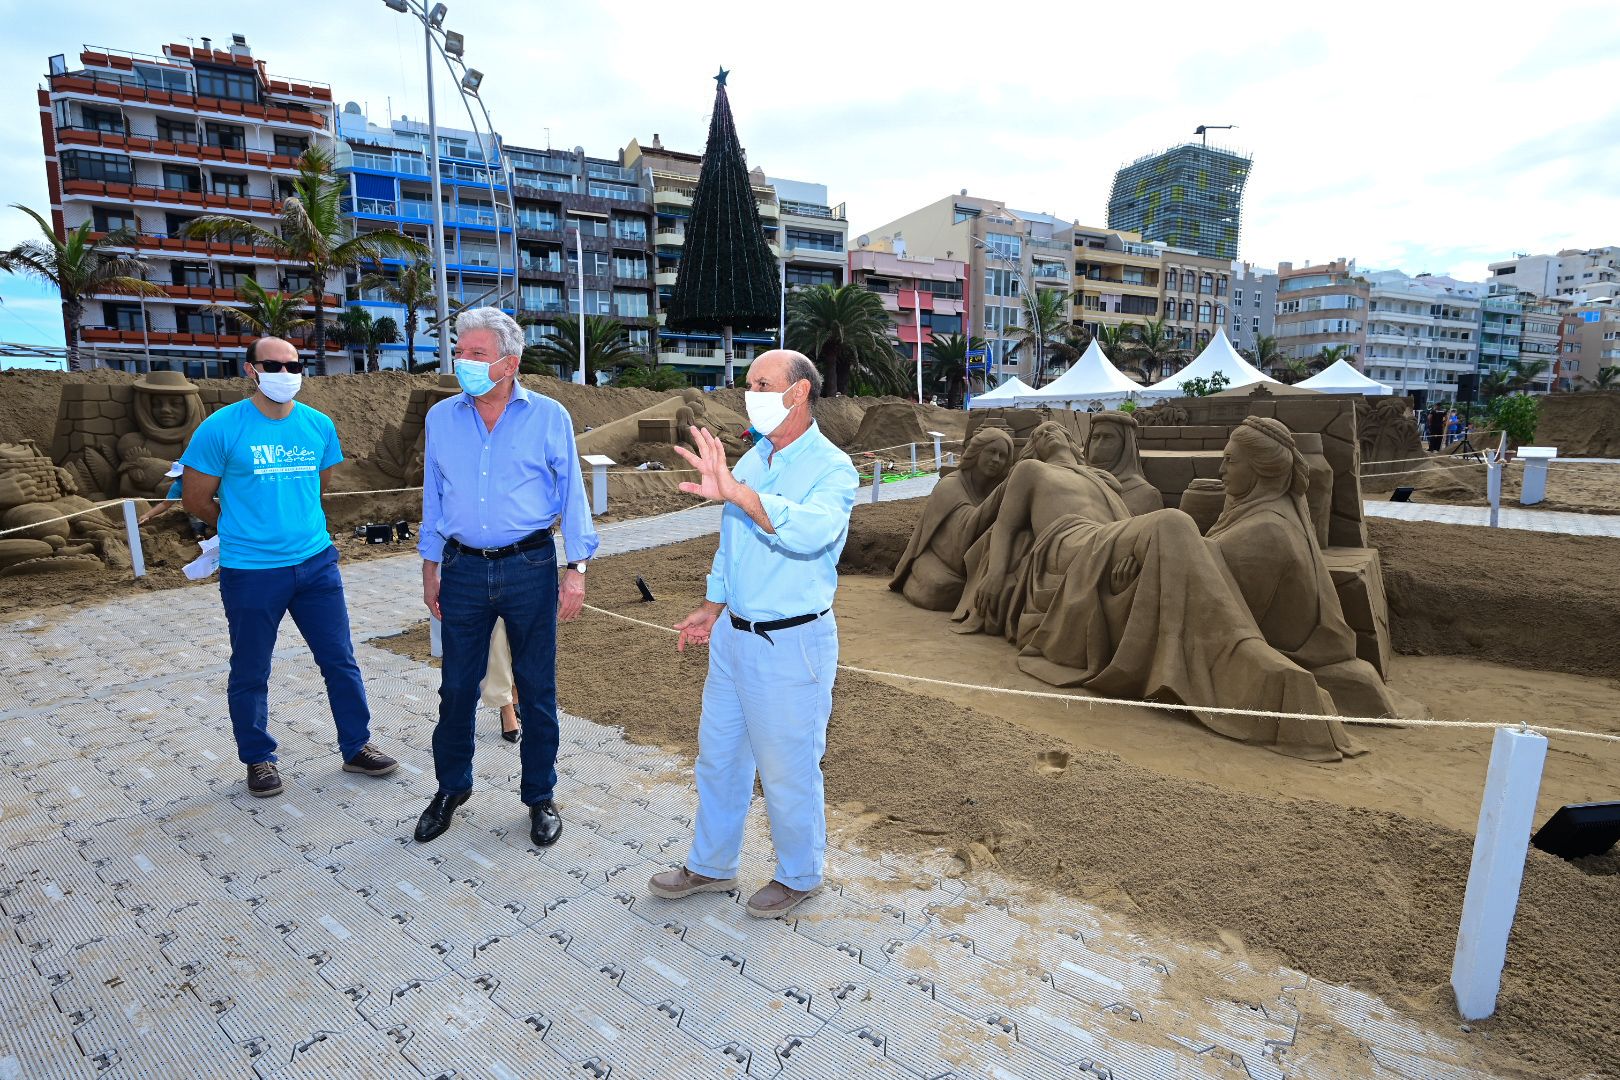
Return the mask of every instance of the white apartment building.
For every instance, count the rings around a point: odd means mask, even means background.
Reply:
[[[1393,387],[1400,394],[1422,393],[1428,400],[1455,399],[1459,374],[1473,374],[1478,367],[1480,314],[1482,286],[1436,275],[1410,276],[1399,270],[1363,272],[1369,286],[1365,349],[1360,366],[1369,377]]]
[[[848,274],[848,224],[844,204],[831,205],[826,185],[771,177],[766,180],[776,191],[780,216],[786,288],[845,284]]]
[[[1620,246],[1607,246],[1588,249],[1564,249],[1553,255],[1519,255],[1512,259],[1489,264],[1490,284],[1500,286],[1510,286],[1537,296],[1595,299],[1620,295]]]

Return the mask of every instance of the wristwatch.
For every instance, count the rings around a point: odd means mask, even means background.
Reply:
[[[583,575],[586,573],[587,563],[582,561],[567,564],[568,568]]]

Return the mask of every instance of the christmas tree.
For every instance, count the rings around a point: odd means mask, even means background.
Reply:
[[[671,330],[720,332],[724,338],[726,386],[733,382],[732,329],[761,330],[774,328],[778,321],[780,289],[776,259],[770,251],[755,202],[744,154],[737,136],[726,91],[726,69],[716,75],[717,90],[704,157],[694,197],[676,282],[667,307],[667,325]]]

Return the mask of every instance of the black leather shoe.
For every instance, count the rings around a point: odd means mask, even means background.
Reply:
[[[470,791],[457,794],[441,792],[435,794],[419,819],[414,834],[416,842],[425,842],[435,839],[447,830],[456,810],[470,798]]]
[[[519,741],[520,733],[518,729],[508,730],[503,729],[500,736],[507,742],[516,744]]]
[[[533,844],[538,847],[548,847],[556,842],[562,829],[562,820],[551,800],[546,800],[530,807],[531,823],[530,837]]]

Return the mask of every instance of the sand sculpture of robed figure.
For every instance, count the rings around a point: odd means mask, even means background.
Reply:
[[[945,510],[928,507],[890,585],[920,606],[945,610],[950,581],[961,581],[953,615],[958,631],[1000,634],[1019,648],[1019,668],[1051,685],[1082,687],[1105,696],[1303,714],[1313,719],[1283,720],[1199,712],[1202,722],[1221,734],[1309,760],[1334,761],[1360,750],[1332,714],[1396,715],[1376,671],[1355,657],[1355,640],[1344,620],[1303,502],[1309,472],[1286,427],[1274,420],[1249,418],[1233,435],[1222,468],[1229,481],[1227,507],[1207,540],[1190,517],[1172,508],[1132,515],[1120,478],[1085,464],[1083,452],[1061,425],[1038,426],[1007,477],[986,495],[977,490],[992,477],[986,464],[954,486],[943,480],[930,500],[943,499]],[[1115,459],[1136,456],[1130,444]],[[969,473],[970,444],[961,473]]]

